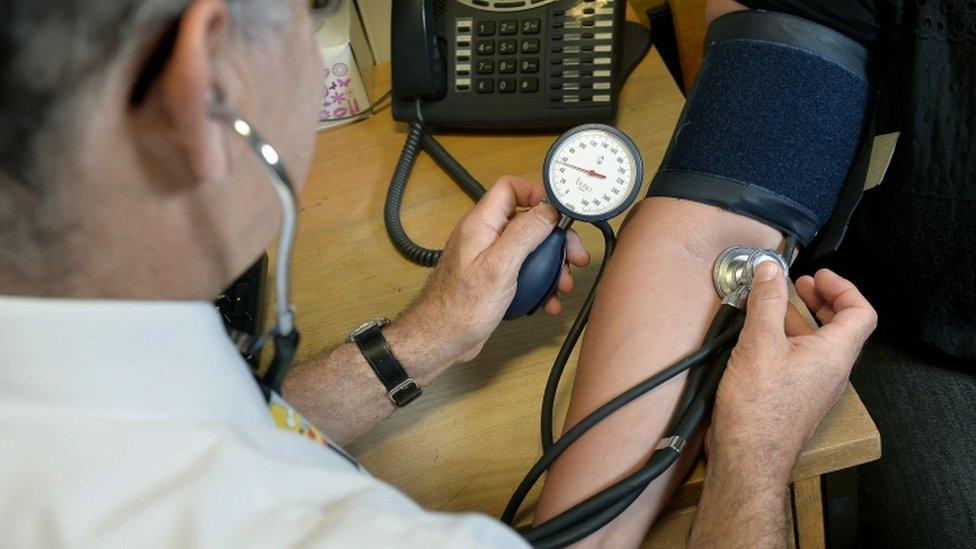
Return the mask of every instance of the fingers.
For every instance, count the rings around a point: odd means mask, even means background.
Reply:
[[[590,256],[582,242],[581,238],[573,229],[567,232],[567,259],[571,265],[578,267],[584,267],[588,265],[590,260]]]
[[[503,265],[507,269],[517,271],[528,255],[540,245],[553,231],[558,219],[557,212],[550,206],[546,204],[539,204],[529,210],[518,214],[508,222],[495,242],[486,252],[490,257],[489,261],[493,264]]]
[[[574,286],[574,280],[568,265],[564,265],[557,284],[557,292],[564,295],[571,293]]]
[[[750,333],[754,337],[761,337],[767,341],[779,339],[785,341],[785,322],[788,300],[787,284],[784,274],[778,265],[771,261],[764,261],[757,267],[748,301],[746,318],[743,330],[744,334]]]
[[[543,309],[545,313],[553,316],[558,315],[562,312],[562,305],[560,301],[557,297],[551,297],[546,303]]]
[[[809,326],[805,318],[800,314],[791,302],[790,305],[787,309],[785,327],[786,334],[788,337],[792,337],[812,334],[815,330]]]
[[[542,199],[545,194],[543,186],[539,183],[513,176],[503,176],[496,181],[467,216],[473,222],[478,224],[485,223],[492,227],[497,232],[501,232],[510,218],[514,215],[518,207],[531,207],[537,205]]]
[[[823,269],[817,273],[814,279],[817,293],[833,311],[832,318],[817,333],[836,342],[852,344],[859,348],[875,328],[877,323],[877,315],[872,306],[852,283],[829,270]]]
[[[796,289],[798,294],[811,311],[812,311],[822,323],[828,323],[832,319],[834,312],[832,308],[817,291],[815,282],[813,277],[808,276],[804,276],[796,281]]]
[[[562,311],[562,306],[560,296],[571,292],[575,284],[568,265],[564,265],[557,284],[557,290],[556,294],[550,297],[543,308],[544,312],[551,315],[559,315]]]

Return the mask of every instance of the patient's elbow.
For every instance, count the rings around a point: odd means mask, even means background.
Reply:
[[[764,248],[777,248],[782,242],[782,234],[776,229],[755,219],[708,204],[670,197],[651,196],[638,203],[631,211],[621,232],[621,252],[630,246],[658,245],[663,246],[691,262],[711,265],[722,251],[733,245],[746,245]]]

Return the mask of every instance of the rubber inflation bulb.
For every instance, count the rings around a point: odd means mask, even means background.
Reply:
[[[554,293],[565,261],[566,229],[557,228],[532,252],[528,256],[520,268],[515,296],[504,317],[506,321],[535,313]]]

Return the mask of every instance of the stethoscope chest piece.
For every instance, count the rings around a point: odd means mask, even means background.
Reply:
[[[754,272],[760,263],[767,261],[774,261],[778,263],[784,273],[789,272],[789,265],[783,256],[775,250],[765,249],[739,245],[728,248],[717,258],[713,271],[713,282],[716,290],[720,297],[724,299],[745,286],[751,285]]]

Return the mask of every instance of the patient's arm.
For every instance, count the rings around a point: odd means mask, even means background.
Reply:
[[[781,245],[781,233],[757,221],[709,205],[670,198],[651,197],[636,206],[620,235],[619,244],[601,284],[582,347],[566,425],[571,426],[608,400],[699,347],[719,301],[711,282],[711,268],[717,256],[730,245],[741,244],[770,248]],[[549,475],[536,512],[536,523],[541,523],[629,473],[645,462],[663,435],[684,380],[682,375],[628,406],[587,433],[556,462]],[[592,543],[605,542],[610,546],[637,545],[698,453],[697,448],[689,444],[677,466],[650,485],[642,497],[614,522],[587,540]]]

